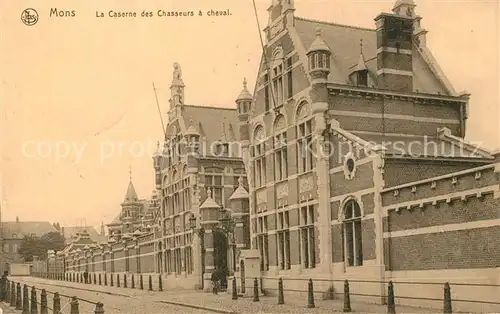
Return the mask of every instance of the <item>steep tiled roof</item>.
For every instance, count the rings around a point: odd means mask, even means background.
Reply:
[[[239,140],[238,131],[238,118],[236,109],[231,108],[209,107],[201,106],[183,105],[183,117],[187,124],[192,120],[196,129],[200,134],[201,138],[206,137],[206,140],[209,145],[220,140],[223,133],[223,124],[225,124],[225,134],[229,142],[235,142]]]
[[[138,201],[138,197],[133,184],[132,181],[130,181],[128,186],[126,194],[124,199],[124,203],[134,202]]]
[[[11,238],[15,234],[19,238],[29,235],[33,234],[39,237],[50,232],[58,232],[49,221],[38,221],[26,222],[22,221],[18,222],[14,221],[15,222],[2,222],[2,238]]]
[[[90,226],[81,227],[77,226],[64,226],[61,230],[65,239],[67,240],[71,240],[73,236],[77,235],[76,234],[85,230],[89,235],[91,239],[95,241],[100,242],[103,238],[97,231],[94,227]]]
[[[332,52],[332,57],[331,72],[329,76],[329,81],[333,83],[342,84],[346,84],[350,81],[348,77],[353,67],[357,66],[360,53],[360,40],[362,40],[363,46],[363,51],[368,69],[372,75],[376,75],[377,71],[377,35],[375,29],[362,28],[312,20],[299,17],[295,17],[295,26],[297,31],[306,50],[310,47],[316,37],[317,27],[322,28],[321,36]],[[414,47],[413,64],[414,91],[422,93],[448,95],[447,91],[442,85],[430,69],[419,52],[417,47]]]

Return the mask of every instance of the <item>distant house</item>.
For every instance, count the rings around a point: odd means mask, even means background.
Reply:
[[[72,242],[79,234],[85,231],[89,236],[91,240],[100,243],[106,239],[104,232],[104,226],[101,226],[101,232],[99,233],[94,227],[90,226],[65,226],[61,228],[60,233],[65,239],[65,243],[68,244]]]
[[[51,232],[58,232],[50,222],[46,221],[20,221],[18,217],[15,221],[0,222],[0,268],[4,269],[8,269],[6,264],[9,264],[22,261],[21,256],[17,252],[25,236],[33,236],[40,237]]]

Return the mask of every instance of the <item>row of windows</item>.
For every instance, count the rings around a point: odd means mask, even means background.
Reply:
[[[293,97],[293,88],[292,59],[291,57],[286,60],[286,68],[284,72],[283,69],[284,65],[280,64],[273,68],[272,73],[272,91],[269,82],[269,73],[264,76],[265,109],[266,113],[270,109],[271,101],[275,107],[282,105],[286,99]],[[286,77],[286,91],[285,88],[284,81],[284,77]]]
[[[277,214],[278,217],[277,222],[278,226],[277,235],[277,256],[276,265],[279,269],[286,270],[291,268],[291,254],[292,250],[298,250],[299,263],[304,268],[316,268],[316,263],[315,218],[314,207],[315,206],[311,205],[300,208],[299,231],[299,243],[291,243],[290,238],[289,212],[287,211]],[[342,236],[343,240],[343,250],[346,266],[359,266],[363,265],[362,225],[360,205],[355,201],[351,200],[346,203],[344,210],[344,216]],[[267,217],[258,217],[257,222],[257,248],[260,254],[260,271],[269,270],[269,243],[267,231]]]
[[[312,170],[315,164],[314,153],[312,145],[312,123],[310,119],[298,125],[297,154],[298,173],[304,173]],[[288,167],[288,151],[286,139],[286,133],[280,133],[274,137],[274,148],[273,152],[274,156],[274,180],[277,182],[287,179],[289,174]],[[256,188],[263,187],[266,183],[266,171],[265,142],[262,141],[253,147],[254,161],[254,171],[253,175]]]

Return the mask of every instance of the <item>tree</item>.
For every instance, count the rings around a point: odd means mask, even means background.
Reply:
[[[65,241],[61,234],[57,232],[49,232],[41,237],[31,236],[25,236],[19,248],[18,253],[23,257],[24,261],[29,262],[33,261],[33,256],[36,256],[40,259],[47,259],[47,250],[53,250],[56,252],[64,249],[65,245]]]

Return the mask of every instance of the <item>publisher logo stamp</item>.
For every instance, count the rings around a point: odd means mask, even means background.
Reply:
[[[21,15],[21,20],[25,25],[30,26],[34,25],[38,22],[39,18],[39,16],[36,10],[31,8],[28,8],[23,11]]]

